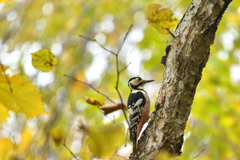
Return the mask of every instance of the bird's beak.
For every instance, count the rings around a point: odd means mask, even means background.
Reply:
[[[145,80],[141,83],[145,84],[153,81],[155,80]]]

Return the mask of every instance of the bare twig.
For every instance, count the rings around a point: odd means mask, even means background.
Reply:
[[[131,28],[132,30],[133,24],[131,24],[128,30],[129,31],[127,31],[122,43],[121,44],[117,52],[118,53],[112,52],[114,51],[109,50],[106,48],[95,39],[93,39],[93,40],[87,37],[80,35],[79,36],[93,42],[99,43],[97,44],[105,50],[113,54],[114,56],[115,54],[116,59],[116,63],[117,77],[116,84],[115,88],[119,96],[121,103],[122,104],[123,104],[123,100],[119,90],[118,89],[119,80],[120,76],[120,73],[126,69],[130,63],[125,67],[123,69],[119,70],[119,65],[118,56],[125,42],[128,35],[129,35]],[[85,82],[81,81],[69,76],[64,74],[64,76],[66,76],[82,83],[89,86],[90,87],[97,92],[105,97],[110,101],[115,104],[117,104],[113,101],[107,96],[99,91],[89,84]],[[125,119],[127,123],[128,125],[128,122],[126,112],[124,106],[123,106],[122,110],[124,114]]]
[[[118,89],[119,80],[120,76],[119,65],[118,56],[123,46],[123,44],[124,44],[129,33],[133,26],[132,24],[131,24],[127,32],[126,33],[126,34],[120,47],[119,47],[118,51],[116,55],[116,65],[117,75],[116,86],[115,88],[118,94],[122,104],[123,104],[123,102],[122,97]],[[127,116],[126,114],[125,109],[123,106],[122,110],[124,114],[127,124],[128,124]]]
[[[197,155],[192,158],[193,159],[197,158],[201,153],[205,151],[205,148],[201,150]]]
[[[125,36],[121,45],[118,50],[117,55],[118,55],[122,48],[125,42],[127,37],[130,32],[131,28],[132,30],[133,24],[131,24]]]
[[[10,81],[9,80],[9,79],[4,70],[4,68],[1,62],[1,59],[0,62],[2,71],[4,74],[6,79],[9,86],[10,92],[12,93],[13,92]]]
[[[117,78],[116,87],[115,88],[118,94],[121,101],[122,104],[123,102],[122,97],[118,89],[118,88],[119,74],[119,72]],[[127,123],[128,124],[129,124],[127,118],[126,111],[125,113],[125,109],[123,106],[122,110],[124,114],[125,119]]]
[[[130,62],[129,64],[119,71],[119,73],[123,72],[126,68],[127,70],[127,67],[132,63]]]
[[[167,28],[166,29],[174,39],[176,38],[174,34]]]
[[[116,53],[112,52],[114,51],[109,50],[106,48],[100,43],[95,39],[93,39],[93,40],[87,37],[80,35],[79,36],[93,42],[95,42],[105,50],[115,55],[116,57]]]
[[[101,92],[93,87],[92,85],[77,79],[68,75],[64,74],[64,76],[68,77],[83,84],[88,86],[98,93],[106,98],[113,103],[116,104],[115,102],[106,95]]]
[[[67,147],[66,143],[66,139],[64,139],[64,142],[62,144],[72,155],[76,160],[78,160],[78,159],[72,151]]]

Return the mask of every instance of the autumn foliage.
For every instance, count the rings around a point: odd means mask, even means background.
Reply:
[[[27,118],[38,116],[45,113],[46,115],[46,112],[43,105],[40,92],[36,87],[36,85],[32,85],[32,81],[31,80],[27,80],[26,76],[13,75],[11,76],[5,74],[7,67],[3,67],[1,68],[0,77],[0,93],[1,97],[0,102],[0,107],[1,113],[0,120],[7,120],[7,117],[9,117],[8,111],[10,110],[15,112],[16,113],[23,113],[25,114]]]
[[[95,158],[120,160],[128,157],[131,152],[131,143],[128,139],[127,131],[128,127],[124,113],[128,96],[130,92],[127,83],[130,77],[139,76],[148,79],[155,79],[155,82],[145,88],[150,96],[153,111],[162,79],[164,68],[160,63],[161,58],[176,26],[190,3],[190,0],[168,1],[163,1],[159,4],[152,4],[148,1],[130,1],[126,0],[108,1],[85,1],[81,0],[69,1],[47,1],[1,0],[0,5],[0,121],[0,159],[24,160],[33,159],[39,160],[52,159],[64,160],[69,159],[91,159]],[[240,109],[239,53],[240,44],[239,1],[233,1],[220,23],[215,42],[212,46],[208,64],[203,72],[201,81],[198,86],[188,123],[185,130],[184,144],[182,150],[181,160],[192,159],[197,155],[197,159],[239,159]],[[156,155],[155,159],[170,159],[168,153],[164,152]],[[78,35],[84,35],[84,39]]]

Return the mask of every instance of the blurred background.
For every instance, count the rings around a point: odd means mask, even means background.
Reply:
[[[154,106],[161,84],[164,67],[160,62],[161,58],[170,39],[171,35],[160,35],[156,30],[149,26],[145,19],[145,10],[149,4],[158,3],[173,10],[176,17],[180,20],[191,1],[187,0],[163,0],[159,1],[153,0],[146,1],[136,0],[76,0],[72,1],[66,0],[14,0],[10,2],[0,4],[0,59],[3,64],[10,67],[6,72],[11,75],[16,74],[25,75],[37,85],[41,92],[43,101],[47,114],[29,119],[23,114],[16,114],[10,111],[10,117],[0,125],[0,159],[45,159],[49,160],[60,159],[74,159],[67,148],[68,147],[78,159],[124,159],[120,156],[127,157],[132,149],[128,142],[125,148],[125,133],[127,129],[127,125],[121,110],[115,112],[105,116],[97,106],[86,103],[85,96],[103,101],[106,105],[112,103],[89,87],[62,75],[66,74],[88,83],[111,98],[117,103],[121,102],[115,89],[117,76],[115,56],[101,48],[98,44],[79,37],[79,34],[96,40],[109,49],[116,53],[131,23],[135,24],[132,29],[119,55],[119,69],[123,68],[131,62],[127,69],[120,73],[119,88],[125,105],[130,91],[127,85],[129,78],[140,75],[143,79],[154,79],[154,82],[145,86],[146,90],[151,98],[152,110],[154,110]],[[185,131],[184,142],[180,159],[197,159],[201,160],[222,159],[236,160],[240,158],[240,36],[240,1],[234,0],[224,14],[217,31],[214,43],[211,47],[211,51],[208,62],[203,71],[203,75],[197,89],[188,123]],[[36,70],[31,63],[31,53],[38,51],[40,49],[47,49],[57,56],[58,63],[54,70],[47,73]]]

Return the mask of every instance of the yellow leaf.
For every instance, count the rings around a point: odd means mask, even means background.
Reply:
[[[9,2],[13,0],[0,0],[0,4],[3,3]]]
[[[220,124],[221,124],[226,127],[231,127],[238,123],[236,119],[234,117],[230,116],[225,116],[225,117],[220,119]]]
[[[56,147],[58,148],[62,142],[65,136],[65,130],[64,126],[60,125],[59,125],[55,127],[50,131],[50,133],[52,138],[54,142]]]
[[[29,130],[24,129],[21,134],[21,140],[19,144],[17,145],[18,149],[18,151],[19,153],[23,153],[27,151],[29,146],[31,145],[32,141],[32,135]],[[35,138],[34,140],[36,140]]]
[[[3,138],[5,139],[0,139],[0,159],[7,159],[12,152],[14,151],[13,149],[14,147],[12,146],[14,146],[10,140],[10,139]]]
[[[50,72],[48,71],[52,70],[53,66],[55,66],[57,63],[57,59],[55,55],[46,49],[42,49],[34,53],[32,53],[32,65],[38,70],[40,70],[44,72]]]
[[[106,104],[104,102],[100,100],[96,100],[95,98],[91,98],[85,97],[86,102],[89,104],[93,105],[102,106]]]
[[[119,147],[124,143],[125,129],[123,124],[116,124],[118,125],[110,126],[106,125],[101,128],[100,129],[99,131],[93,130],[94,129],[88,131],[88,136],[85,142],[85,143],[88,147],[89,151],[93,154],[94,157],[98,158],[102,158],[104,159],[109,158],[117,151],[118,147]]]
[[[169,34],[169,29],[174,26],[177,25],[178,22],[176,18],[172,17],[174,15],[170,8],[164,8],[164,7],[158,4],[152,4],[148,6],[146,12],[146,18],[151,26],[155,28],[159,33],[164,34]]]
[[[83,159],[87,160],[92,158],[92,156],[89,152],[85,144],[82,144],[80,154],[79,155],[81,159]]]
[[[9,114],[8,111],[10,111],[0,102],[0,122],[4,120],[6,121],[8,116],[9,117],[10,116]],[[1,100],[0,100],[1,101]]]
[[[8,115],[8,111],[11,110],[17,113],[19,112],[25,114],[27,118],[37,116],[46,112],[45,111],[43,104],[41,100],[41,95],[39,94],[39,90],[36,89],[36,85],[31,85],[32,81],[30,80],[26,80],[26,76],[22,76],[14,75],[10,77],[8,76],[10,75],[5,76],[3,72],[6,70],[6,67],[4,67],[4,71],[0,68],[0,106],[1,116],[0,120],[6,120],[6,119]],[[12,91],[11,93],[10,87],[11,85]],[[7,80],[6,76],[8,77],[8,80]],[[10,84],[8,81],[9,80]]]

